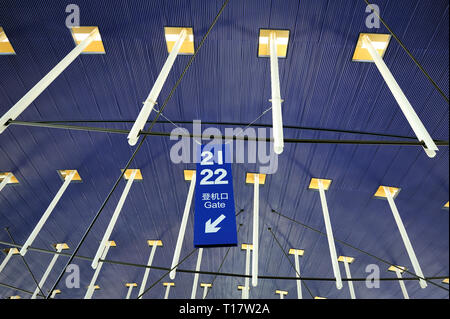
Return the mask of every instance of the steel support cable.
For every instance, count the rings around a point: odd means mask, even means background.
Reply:
[[[354,140],[332,139],[307,139],[285,138],[284,143],[319,144],[336,144],[359,145],[383,145],[406,146],[425,146],[424,142],[419,141],[383,140]],[[7,124],[16,125],[42,127],[86,131],[90,131],[111,133],[128,134],[129,130],[93,127],[70,125],[55,124],[34,122],[11,121]],[[239,140],[265,142],[273,142],[273,138],[263,138],[247,136],[238,136],[221,136],[222,140]],[[145,131],[141,131],[140,135],[144,135],[143,140],[148,136],[171,136],[171,133],[165,132]],[[176,134],[177,136],[193,138],[199,138],[206,139],[211,137],[206,135],[190,134]],[[435,140],[435,144],[442,146],[448,146],[450,142],[441,140]],[[406,139],[410,139],[410,137],[402,137]],[[373,132],[372,135],[376,135]]]
[[[149,266],[146,264],[142,264],[106,259],[100,259],[99,262],[110,264],[140,268],[147,268],[164,271],[171,271],[171,269],[167,267],[153,266],[155,265]],[[297,277],[281,276],[263,275],[259,275],[258,279],[269,279],[292,280],[322,281],[335,281],[335,278],[317,277]],[[195,274],[195,273],[207,275],[213,275],[229,277],[246,278],[246,277],[251,278],[251,275],[240,274],[236,273],[224,273],[208,271],[198,271],[187,269],[177,269],[177,272],[191,273]],[[50,254],[58,254],[65,257],[71,257],[70,253],[59,252],[30,246],[28,250]],[[0,241],[0,244],[12,247],[20,248],[23,246],[2,241]],[[430,280],[442,280],[448,278],[448,274],[447,276],[438,276],[426,277]],[[78,255],[74,258],[91,262],[94,258]],[[365,281],[367,278],[352,278],[350,279],[342,278],[343,281]],[[398,281],[399,279],[395,277],[383,278],[376,279],[382,281]],[[415,277],[405,277],[401,280],[419,280]]]
[[[370,7],[377,17],[383,24],[397,42],[407,54],[413,61],[416,65],[422,72],[445,100],[446,100],[447,104],[449,103],[449,99],[437,84],[426,71],[423,67],[407,48],[403,43],[387,24],[377,11],[368,0],[364,0],[366,4]]]
[[[191,256],[197,249],[198,248],[194,248],[191,252],[173,267],[169,269],[157,280],[152,284],[137,297],[136,299],[140,299],[140,298],[154,287],[158,283],[164,278],[174,269],[175,269]]]
[[[66,269],[70,264],[86,238],[101,213],[117,187],[126,171],[133,161],[148,135],[144,135],[124,168],[107,196],[85,232],[82,238],[75,249],[73,253],[64,267],[47,296],[47,300],[53,291],[57,286],[64,274]],[[150,126],[146,133],[150,133],[160,115],[167,105],[184,76],[191,65],[212,29],[215,25],[229,1],[230,0],[225,0],[221,8],[210,26],[200,42],[194,53],[191,57],[177,81],[171,90]]]
[[[45,297],[45,295],[42,290],[37,281],[28,264],[25,259],[25,257],[20,254],[22,260],[26,267],[32,278],[35,283],[36,286],[39,290],[41,294]],[[15,241],[12,236],[10,232],[8,227],[6,227],[4,228],[11,240],[14,245],[15,243]]]
[[[35,293],[21,288],[19,288],[8,284],[2,283],[0,281],[0,286],[6,288],[7,288],[18,291],[31,295],[32,295]],[[42,295],[41,294],[37,294],[37,296],[46,298]]]
[[[275,235],[272,231],[271,227],[268,227],[269,232],[270,232],[281,250],[286,258],[289,262],[292,267],[295,271],[299,278],[301,277],[299,273],[297,271],[294,264],[292,262],[289,257],[286,253],[278,240]],[[314,296],[309,288],[304,281],[300,282],[304,285],[312,299],[314,299]]]
[[[364,250],[361,249],[341,240],[334,238],[335,242],[338,242],[353,249],[358,251],[378,260],[379,261],[391,266],[395,267],[415,277],[416,281],[422,279],[438,287],[447,291],[449,291],[450,290],[446,288],[433,282],[426,278],[423,278],[405,269],[405,270],[396,265],[393,264]],[[326,233],[293,219],[280,213],[273,209],[272,208],[272,212],[282,217],[300,225],[306,228],[314,231],[322,235],[326,236]]]
[[[127,134],[131,131],[123,129],[115,129],[96,127],[81,126],[64,124],[65,123],[130,123],[134,121],[126,120],[81,120],[41,121],[26,121],[10,120],[6,124],[51,128],[55,128],[91,131],[95,131],[113,133]],[[381,137],[398,138],[416,140],[416,137],[407,136],[401,135],[380,133],[338,129],[322,128],[303,126],[283,125],[283,128],[287,129],[302,130],[308,130],[333,133],[340,133],[375,136]],[[206,125],[233,126],[243,126],[247,127],[251,126],[256,127],[262,127],[271,128],[272,124],[261,124],[232,122],[220,122],[202,121],[202,124]],[[192,124],[192,121],[156,121],[156,124]],[[434,140],[436,143],[444,140]],[[140,134],[146,134],[144,131]]]

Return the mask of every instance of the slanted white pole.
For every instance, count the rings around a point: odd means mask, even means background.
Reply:
[[[4,187],[9,183],[13,175],[12,173],[8,173],[3,179],[1,183],[0,184],[0,193]]]
[[[205,299],[206,297],[208,292],[208,288],[211,288],[212,286],[212,284],[208,283],[201,283],[200,286],[204,288],[203,293],[202,299]]]
[[[402,279],[402,271],[396,268],[395,271],[396,274],[399,280],[398,281],[403,295],[404,299],[410,299],[403,280]]]
[[[254,191],[253,214],[253,245],[252,268],[252,286],[255,287],[257,286],[258,278],[258,258],[259,236],[259,174],[254,173]]]
[[[382,58],[376,50],[370,38],[367,35],[362,38],[363,45],[368,51],[392,93],[403,113],[417,137],[419,141],[423,141],[425,144],[424,150],[429,157],[433,158],[438,150],[437,146],[423,124],[400,87]]]
[[[137,286],[137,284],[135,283],[127,283],[126,285],[128,288],[127,294],[125,299],[130,299],[130,298],[133,288]]]
[[[7,127],[7,122],[10,120],[14,120],[37,98],[79,55],[95,38],[98,34],[98,30],[96,27],[89,35],[68,54],[45,76],[31,89],[8,111],[0,118],[0,135]]]
[[[89,285],[86,293],[84,297],[84,299],[91,299],[95,289],[95,283],[102,267],[104,263],[100,261],[97,266],[95,270],[94,274]],[[101,259],[105,259],[106,256],[110,247],[111,247],[111,241],[109,241],[105,244],[103,252],[101,256]]]
[[[300,278],[300,273],[299,256],[303,255],[304,250],[295,249],[291,249],[289,252],[289,254],[293,254],[294,256],[295,265],[296,277],[299,278]],[[302,293],[301,284],[301,280],[296,280],[297,290],[298,299],[302,299]]]
[[[191,299],[196,299],[196,294],[198,283],[199,275],[198,271],[200,270],[202,258],[203,248],[199,248],[198,251],[198,256],[196,264],[194,279],[193,284],[191,295]]]
[[[249,276],[250,272],[250,255],[251,245],[247,244],[246,243],[244,247],[242,248],[246,250],[245,273],[246,274],[244,275]],[[248,277],[246,277],[245,280],[245,284],[243,292],[243,299],[249,299],[249,281],[250,281]]]
[[[169,275],[170,279],[174,279],[176,275],[176,265],[178,264],[181,250],[184,237],[188,218],[194,192],[196,180],[196,174],[193,172],[186,202],[178,236],[174,254],[171,266],[172,270]]]
[[[280,299],[284,299],[284,295],[287,295],[288,293],[288,291],[276,290],[276,292],[274,293],[279,294],[280,298]]]
[[[186,29],[183,29],[180,33],[177,40],[174,45],[170,53],[147,98],[127,138],[130,145],[135,145],[138,140],[140,131],[143,129],[154,106],[171,69],[181,47],[187,35]]]
[[[344,264],[346,275],[347,279],[349,279],[348,283],[351,299],[356,299],[353,283],[351,280],[352,279],[350,270],[349,265],[349,257],[342,256],[342,260]]]
[[[39,288],[40,286],[41,290],[46,281],[49,275],[57,260],[60,255],[59,253],[61,252],[64,246],[62,245],[64,244],[57,244],[56,249],[57,247],[57,253],[53,255],[53,257],[50,262],[39,283],[39,284],[38,288],[37,286],[31,298],[32,299],[36,299],[37,295],[38,294],[40,290]]]
[[[166,286],[166,290],[165,292],[164,299],[168,299],[169,294],[170,290],[171,285],[172,286],[174,286],[176,285],[172,282],[168,283],[163,283],[164,286]]]
[[[334,238],[330,220],[327,204],[325,193],[323,185],[322,180],[318,180],[319,191],[322,208],[326,229],[327,236],[331,259],[334,275],[336,279],[336,285],[337,289],[342,289],[342,281],[339,267],[337,257],[336,250],[334,242]]]
[[[45,223],[55,207],[67,188],[76,173],[76,170],[73,170],[66,176],[63,184],[51,202],[39,221],[20,250],[20,253],[23,257],[27,252],[29,247],[33,242]]]
[[[61,290],[57,289],[55,289],[54,291],[53,289],[52,295],[51,293],[50,299],[54,299],[56,295],[61,293]]]
[[[284,146],[283,129],[282,115],[281,106],[282,99],[280,93],[280,85],[278,64],[277,49],[277,40],[275,32],[271,32],[269,42],[270,40],[270,62],[271,74],[272,110],[272,114],[274,145],[274,152],[277,154],[282,154]]]
[[[241,299],[249,299],[247,298],[246,297],[246,291],[248,291],[245,286],[238,285],[238,290],[241,290]]]
[[[403,223],[391,193],[390,192],[388,187],[383,187],[390,207],[403,241],[412,264],[415,272],[417,276],[421,278],[425,278],[422,271],[411,243],[410,241]],[[425,280],[421,279],[419,281],[421,288],[426,288],[427,284]]]
[[[20,253],[19,252],[17,248],[10,248],[9,247],[8,252],[5,258],[0,265],[0,273],[2,272],[6,265],[9,261],[12,256],[12,255]]]
[[[98,261],[103,250],[106,244],[110,237],[121,211],[127,197],[136,175],[138,170],[134,169],[131,173],[131,175],[127,182],[117,205],[102,239],[95,256],[91,264],[92,268],[96,269],[98,265]]]
[[[156,248],[158,245],[158,240],[154,240],[153,242],[152,240],[152,248],[147,264],[148,267],[145,270],[141,285],[139,291],[138,296],[140,296],[139,299],[142,299],[142,295],[145,289],[145,288],[148,278],[150,270],[150,268],[149,268],[152,264],[156,250]]]

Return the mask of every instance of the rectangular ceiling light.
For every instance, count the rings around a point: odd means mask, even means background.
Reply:
[[[57,171],[59,175],[62,179],[64,181],[66,177],[67,176],[74,170],[57,170]],[[76,172],[71,181],[72,182],[80,182],[82,181],[81,177],[77,171],[78,170],[75,170]]]
[[[352,59],[353,61],[362,62],[374,62],[369,52],[364,44],[362,40],[363,36],[367,35],[371,41],[373,45],[382,58],[383,57],[388,46],[390,41],[391,35],[389,34],[384,34],[364,33],[360,33],[354,52]]]
[[[9,180],[7,184],[11,184],[12,183],[14,184],[19,183],[17,179],[12,173],[13,172],[0,172],[0,182],[2,182],[10,173],[12,174],[10,179]]]
[[[80,44],[95,28],[98,32],[98,26],[84,26],[82,27],[72,27],[71,30],[72,36],[74,40],[76,45]],[[94,39],[82,52],[82,54],[104,54],[105,51],[101,37],[99,31]]]
[[[303,256],[304,254],[304,250],[300,249],[293,249],[293,248],[289,250],[289,254],[293,255],[298,254],[296,255]]]
[[[15,52],[11,44],[8,39],[4,30],[1,26],[0,29],[0,55],[10,55],[15,54]]]
[[[69,249],[69,245],[68,247],[67,243],[59,243],[51,245],[57,250],[60,249],[64,250]]]
[[[386,195],[384,188],[385,187],[387,187],[392,197],[393,198],[395,199],[398,195],[401,189],[396,187],[392,187],[386,186],[381,185],[377,190],[375,194],[374,193],[374,197],[378,198],[382,198],[386,199],[387,198]]]
[[[193,28],[187,27],[165,27],[164,30],[165,34],[165,38],[167,46],[167,49],[169,53],[171,52],[173,47],[177,40],[179,35],[184,28],[187,33],[186,39],[183,42],[180,49],[178,54],[185,55],[190,55],[194,54],[194,41]]]
[[[246,173],[246,183],[250,183],[253,184],[255,176],[253,176],[257,173]],[[259,180],[258,179],[259,184],[265,184],[266,174],[258,174]]]
[[[319,190],[319,185],[318,183],[321,179],[324,190],[328,190],[331,184],[332,180],[328,179],[324,179],[312,178],[311,180],[308,188],[314,190]]]
[[[152,245],[156,244],[156,246],[163,246],[163,244],[161,240],[147,240],[147,242],[149,246],[154,246]]]
[[[340,262],[344,262],[345,259],[347,262],[348,263],[353,263],[354,259],[353,257],[341,256],[339,256],[338,261]]]
[[[131,177],[132,174],[135,169],[127,169],[125,172],[123,177],[127,180]],[[140,169],[137,169],[136,176],[135,174],[134,180],[143,180],[143,178]],[[124,169],[120,170],[123,171],[123,170]]]
[[[277,56],[282,58],[286,58],[289,40],[289,30],[282,30],[264,29],[260,29],[259,35],[258,52],[258,57],[270,57],[270,50],[269,43],[270,35],[273,31],[276,35],[277,51]]]
[[[191,181],[193,176],[194,175],[196,171],[194,170],[184,170],[184,179],[187,181]]]
[[[388,269],[388,271],[397,272],[395,271],[400,271],[402,274],[407,268],[403,266],[390,266]]]

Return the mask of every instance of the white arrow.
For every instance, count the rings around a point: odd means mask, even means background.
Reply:
[[[226,216],[222,214],[212,223],[211,224],[211,219],[208,220],[205,225],[205,233],[215,233],[220,230],[221,227],[216,227],[222,220],[226,218]]]

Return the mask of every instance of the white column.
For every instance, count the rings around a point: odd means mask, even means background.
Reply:
[[[300,275],[299,256],[297,251],[295,251],[294,256],[295,263],[296,277],[299,278],[300,276]],[[298,299],[302,299],[301,281],[302,280],[296,280],[297,288]]]
[[[208,291],[209,288],[212,287],[212,284],[205,283],[201,283],[200,286],[204,288],[203,293],[202,299],[205,299],[207,295]]]
[[[181,250],[184,237],[187,223],[191,205],[195,187],[196,179],[196,174],[194,173],[191,180],[187,198],[180,228],[178,236],[174,254],[171,266],[172,270],[169,275],[170,279],[174,279],[176,275],[176,265],[178,264]]]
[[[146,100],[127,138],[130,145],[135,145],[137,142],[139,137],[139,133],[144,127],[153,108],[157,101],[157,99],[171,69],[181,47],[187,35],[186,29],[183,29],[180,33],[177,40],[174,45],[167,59]]]
[[[258,265],[259,231],[259,174],[254,173],[254,191],[253,214],[253,245],[252,268],[252,286],[255,287],[257,286],[258,278]]]
[[[57,253],[55,254],[54,255],[49,264],[39,283],[39,286],[38,288],[37,286],[31,298],[32,299],[36,299],[37,295],[40,291],[39,287],[42,289],[44,288],[42,288],[46,281],[48,276],[49,275],[57,260],[60,255],[58,254],[62,251],[63,247],[62,245],[57,245]]]
[[[28,248],[33,242],[45,223],[55,207],[67,188],[75,174],[77,170],[72,170],[71,173],[66,176],[63,184],[53,199],[48,207],[35,227],[25,243],[20,250],[20,253],[23,257],[27,252]]]
[[[150,268],[146,268],[144,274],[141,285],[139,291],[138,296],[140,296],[139,299],[142,299],[142,295],[145,289],[146,284],[148,279],[149,271],[150,273]],[[153,261],[157,245],[157,241],[156,239],[153,243],[152,248],[147,264],[147,266],[151,266]]]
[[[127,197],[136,175],[138,169],[134,169],[131,174],[130,178],[128,180],[124,189],[117,205],[102,239],[95,256],[91,264],[92,268],[96,269],[98,265],[98,261],[103,250],[106,244],[110,237],[121,211]]]
[[[278,64],[277,49],[277,40],[275,32],[271,32],[270,35],[270,62],[271,74],[272,110],[272,114],[274,145],[274,150],[276,154],[282,154],[284,146],[283,129],[282,115],[281,106],[282,99],[280,93],[280,85]]]
[[[393,95],[419,141],[423,141],[426,147],[424,148],[427,155],[431,158],[435,156],[438,149],[435,143],[418,116],[390,71],[380,55],[379,55],[368,36],[363,36],[363,46],[367,49]]]
[[[398,228],[405,246],[416,275],[422,278],[425,278],[422,271],[418,261],[411,243],[408,236],[399,213],[396,206],[393,198],[390,192],[388,187],[383,187],[390,207]],[[419,281],[421,288],[426,288],[427,284],[425,280],[421,279]]]
[[[5,258],[0,265],[0,273],[2,272],[6,265],[9,261],[12,256],[13,255],[18,252],[16,248],[9,248],[9,250]]]
[[[2,191],[5,186],[9,183],[13,175],[12,173],[8,173],[3,179],[1,183],[0,184],[0,192]]]
[[[91,299],[95,289],[95,283],[102,267],[103,266],[103,262],[99,261],[98,265],[95,270],[94,274],[89,285],[86,293],[84,297],[84,299]],[[110,242],[107,242],[104,248],[103,252],[101,256],[101,259],[105,259],[106,256],[110,247]]]
[[[191,295],[191,299],[196,299],[196,294],[198,283],[199,275],[198,271],[200,270],[202,258],[203,248],[199,248],[198,251],[198,256],[196,264],[194,279],[193,284]]]
[[[337,289],[342,289],[342,281],[339,267],[337,257],[336,250],[334,242],[334,238],[330,220],[326,199],[325,193],[322,181],[319,178],[318,183],[320,196],[322,208],[326,229],[327,236],[331,259],[334,275],[336,279],[336,285]]]
[[[350,271],[349,264],[346,256],[345,258],[344,256],[343,260],[346,273],[347,280],[348,279],[349,279],[348,283],[351,299],[356,299],[355,293],[354,291],[353,282],[350,280],[352,279]]]
[[[98,29],[94,29],[89,35],[68,54],[45,76],[31,89],[8,111],[0,118],[0,135],[7,127],[6,122],[10,120],[14,120],[37,98],[79,55],[95,38],[98,34]]]
[[[245,275],[248,276],[250,273],[250,245],[247,245],[246,252],[246,258],[245,271]],[[249,299],[249,278],[247,277],[245,279],[245,283],[243,293],[244,296],[243,299]]]
[[[164,284],[166,287],[164,298],[164,299],[168,299],[169,294],[171,286],[175,284],[171,283],[164,283]]]
[[[127,294],[125,299],[130,299],[131,294],[133,289],[136,285],[135,283],[128,283],[130,284],[126,284],[128,285],[128,289]]]
[[[404,297],[404,299],[410,299],[407,291],[403,279],[402,281],[402,277],[401,270],[400,270],[396,268],[395,271],[396,274],[399,280],[398,281],[401,288],[402,293]]]

